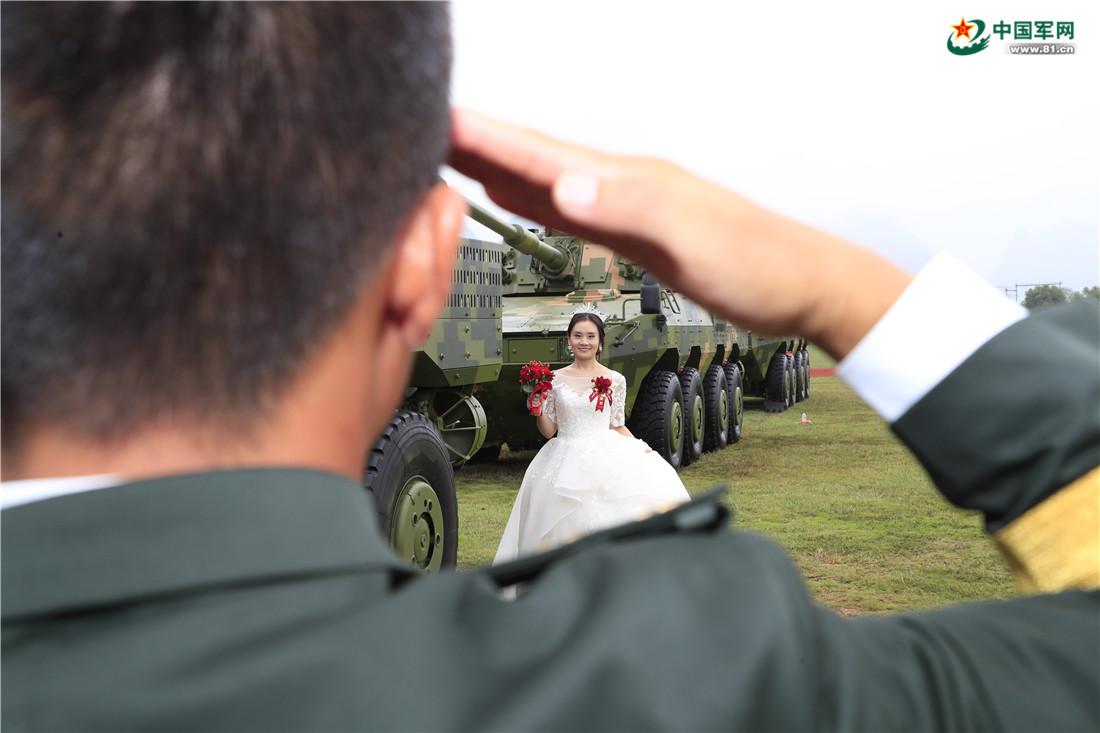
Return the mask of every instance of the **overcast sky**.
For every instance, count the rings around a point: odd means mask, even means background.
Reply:
[[[870,245],[912,269],[936,251],[951,251],[997,285],[1058,281],[1075,289],[1100,283],[1100,14],[1098,2],[877,3],[607,2],[459,0],[454,6],[455,56],[454,103],[602,149],[665,157],[773,209]],[[986,50],[967,56],[952,55],[945,46],[965,13],[967,24],[1030,21],[1074,22],[1073,56],[1012,56],[995,34]],[[485,201],[479,188],[450,171],[445,177],[470,196]]]

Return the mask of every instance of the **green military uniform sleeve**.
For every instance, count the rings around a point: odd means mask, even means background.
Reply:
[[[1096,593],[1071,593],[972,606],[894,618],[843,618],[810,602],[797,571],[776,545],[755,535],[718,531],[711,534],[645,540],[581,553],[549,569],[518,602],[502,607],[483,597],[453,608],[480,628],[457,653],[485,663],[484,678],[502,680],[482,688],[477,706],[486,712],[473,728],[559,730],[901,730],[1090,730],[1100,723],[1100,705],[1092,691],[1100,679]]]
[[[1013,325],[984,345],[892,425],[895,432],[912,449],[943,494],[956,505],[984,512],[988,530],[995,533],[1055,492],[1100,466],[1100,310],[1091,305],[1043,310]]]
[[[372,709],[384,728],[451,728],[490,730],[1092,730],[1100,721],[1100,705],[1092,692],[1098,681],[1097,594],[1073,593],[972,606],[895,618],[843,618],[810,602],[797,571],[776,544],[754,535],[717,530],[595,546],[548,566],[515,603],[502,603],[486,577],[448,577],[413,584],[383,625],[405,623],[417,633],[380,641],[386,654],[428,659],[454,686],[432,686],[430,706],[411,723],[405,708],[411,702],[406,673],[375,681],[388,687]]]

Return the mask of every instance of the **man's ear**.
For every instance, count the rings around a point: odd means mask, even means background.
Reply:
[[[394,250],[394,258],[387,290],[386,312],[391,324],[397,326],[410,349],[418,347],[427,336],[452,287],[452,275],[463,217],[468,206],[460,194],[442,182],[431,188],[413,210]]]

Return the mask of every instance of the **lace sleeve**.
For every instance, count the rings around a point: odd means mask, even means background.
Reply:
[[[612,388],[613,392],[612,407],[610,422],[610,427],[615,428],[625,425],[625,405],[627,389],[627,384],[625,378],[617,372],[612,375]]]
[[[543,415],[556,424],[557,423],[556,414],[556,396],[557,392],[560,387],[552,387],[549,392],[545,393],[544,398]]]

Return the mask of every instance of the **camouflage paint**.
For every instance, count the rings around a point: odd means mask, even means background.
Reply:
[[[415,386],[466,386],[494,379],[499,375],[503,352],[501,319],[502,311],[502,262],[506,247],[501,244],[465,239],[461,243],[452,278],[453,286],[444,309],[421,349],[416,352],[409,382]]]
[[[644,379],[652,369],[677,370],[692,366],[704,374],[711,365],[740,360],[745,370],[745,394],[756,394],[762,388],[766,366],[775,350],[786,345],[784,340],[759,337],[718,318],[680,294],[662,288],[660,314],[641,314],[640,294],[642,270],[607,247],[549,231],[534,233],[543,244],[564,255],[564,265],[556,268],[501,243],[463,239],[453,274],[453,289],[446,306],[422,349],[416,352],[405,407],[430,415],[437,403],[451,404],[471,397],[484,408],[484,418],[477,409],[471,420],[487,422],[485,445],[536,443],[542,439],[527,411],[518,382],[520,367],[532,360],[548,362],[554,369],[572,363],[566,348],[566,328],[577,306],[588,301],[596,304],[605,321],[605,349],[599,360],[626,377],[628,385],[625,406],[629,414]]]

